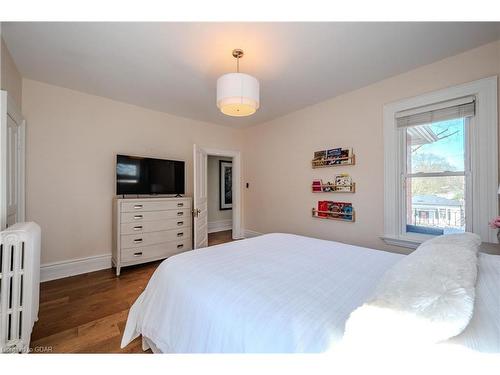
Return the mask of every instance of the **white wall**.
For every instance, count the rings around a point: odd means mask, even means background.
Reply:
[[[47,263],[111,253],[111,220],[112,198],[115,193],[115,155],[119,153],[186,160],[187,176],[186,194],[192,196],[192,164],[193,144],[197,143],[206,147],[224,149],[239,149],[241,132],[230,128],[178,117],[26,79],[23,82],[23,112],[27,121],[27,175],[26,188],[27,218],[40,224],[42,228],[42,263]]]
[[[223,221],[230,224],[232,220],[232,210],[220,210],[219,199],[219,161],[232,161],[232,158],[212,156],[209,155],[207,165],[207,195],[208,217],[209,227],[214,226],[218,221],[221,225]]]
[[[16,104],[21,108],[22,104],[22,78],[17,68],[3,39],[4,38],[0,38],[0,88],[7,91],[9,95],[13,98]]]
[[[244,130],[244,180],[250,183],[250,189],[244,189],[244,214],[245,228],[260,232],[289,232],[383,249],[406,250],[387,246],[378,237],[383,234],[383,107],[386,103],[494,75],[500,75],[500,41],[492,43],[391,78],[315,105],[263,124]],[[356,223],[349,223],[311,218],[311,208],[316,207],[318,200],[331,198],[352,202],[356,212]],[[314,151],[340,146],[353,147],[356,158],[356,166],[346,167],[311,169],[311,161]],[[317,195],[311,192],[312,179],[332,179],[333,175],[340,172],[350,173],[356,185],[356,194]]]
[[[111,200],[114,194],[114,154],[125,153],[187,160],[187,194],[192,193],[192,143],[212,148],[242,150],[243,170],[242,184],[244,228],[260,232],[290,232],[378,248],[390,249],[379,238],[383,231],[383,149],[382,110],[385,103],[493,75],[500,75],[500,45],[499,41],[391,78],[304,109],[255,127],[239,130],[182,118],[30,80],[23,80],[23,111],[28,123],[27,132],[27,218],[41,224],[43,231],[42,263],[46,263],[109,253],[111,246]],[[310,212],[319,198],[310,191],[311,180],[315,178],[327,179],[342,171],[350,173],[357,184],[357,193],[340,197],[352,201],[357,213],[356,224],[312,219]],[[353,146],[358,164],[352,167],[311,170],[310,163],[313,151],[336,146]],[[250,189],[243,188],[245,181],[250,183]]]

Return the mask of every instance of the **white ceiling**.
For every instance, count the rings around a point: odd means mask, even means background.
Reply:
[[[261,123],[326,99],[495,40],[500,39],[500,23],[3,23],[2,32],[7,45],[21,73],[25,77],[185,117],[237,127]],[[244,48],[245,56],[240,63],[241,71],[256,76],[261,82],[261,107],[256,115],[243,118],[227,117],[219,112],[215,104],[216,79],[222,74],[236,70],[231,51],[235,48]]]

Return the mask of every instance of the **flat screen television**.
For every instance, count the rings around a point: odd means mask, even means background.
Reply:
[[[137,194],[152,195],[162,194],[169,195],[175,194],[176,195],[185,193],[185,161],[180,161],[149,158],[124,155],[117,155],[116,166],[116,194],[119,195]]]

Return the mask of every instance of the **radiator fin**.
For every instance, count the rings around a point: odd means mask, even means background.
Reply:
[[[12,320],[12,314],[10,313],[8,313],[8,319],[7,336],[7,340],[11,340]]]
[[[13,291],[13,280],[12,276],[9,276],[9,284],[8,299],[9,303],[8,304],[8,308],[11,309],[12,309]]]
[[[21,270],[24,270],[24,265],[25,249],[25,245],[24,240],[21,244]]]
[[[22,308],[23,304],[23,295],[24,279],[24,275],[21,275],[20,278],[20,293],[19,304]]]
[[[11,272],[14,271],[14,245],[11,245],[10,250],[10,270]]]
[[[19,313],[19,318],[18,320],[19,324],[18,335],[18,339],[21,339],[22,337],[22,326],[23,318],[22,320],[23,315],[21,310]]]

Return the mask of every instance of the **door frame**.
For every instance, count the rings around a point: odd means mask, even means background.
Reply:
[[[198,145],[197,146],[209,156],[227,157],[232,159],[232,239],[240,239],[244,238],[242,229],[241,218],[241,201],[242,203],[241,194],[241,151],[227,150],[211,148]],[[205,172],[205,179],[209,178]]]
[[[23,116],[20,109],[11,96],[9,96],[7,91],[0,90],[0,180],[0,230],[5,229],[7,220],[7,203],[6,199],[7,187],[7,117],[9,117],[17,124],[19,124],[19,161],[18,208],[17,217],[19,222],[25,221],[25,147],[26,121]]]

